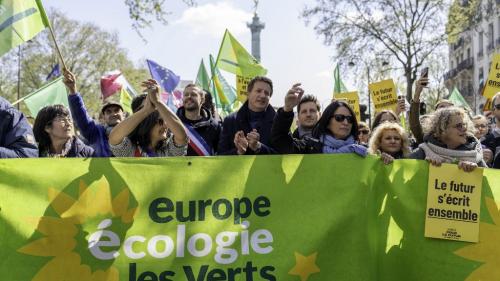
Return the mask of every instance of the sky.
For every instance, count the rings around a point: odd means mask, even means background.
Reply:
[[[118,33],[122,47],[128,50],[129,57],[136,63],[143,62],[147,57],[172,70],[186,80],[194,80],[202,57],[208,63],[208,54],[216,56],[226,27],[250,53],[251,47],[251,32],[246,26],[253,16],[253,0],[197,0],[197,7],[189,7],[180,0],[166,1],[165,8],[172,13],[167,17],[168,25],[155,22],[152,27],[142,30],[147,42],[146,44],[131,27],[132,22],[129,18],[128,9],[122,0],[63,0],[42,0],[46,9],[55,8],[63,12],[68,17],[79,21],[92,22],[106,31]],[[300,18],[300,12],[305,6],[314,4],[314,0],[261,0],[258,7],[258,15],[265,24],[265,28],[261,33],[261,64],[269,70],[267,76],[273,80],[274,90],[271,103],[276,106],[282,105],[286,92],[296,82],[302,83],[306,93],[316,95],[321,103],[326,103],[331,99],[333,86],[332,74],[335,63],[332,59],[334,48],[324,45],[320,36],[315,33],[312,25],[306,26],[304,19]],[[234,85],[234,74],[224,73],[227,80]],[[349,88],[349,81],[343,81]]]

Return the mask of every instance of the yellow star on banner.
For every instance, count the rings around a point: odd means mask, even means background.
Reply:
[[[313,254],[308,256],[304,256],[296,252],[295,253],[296,265],[287,273],[291,275],[296,275],[300,276],[301,281],[306,281],[309,277],[312,274],[320,272],[319,268],[316,264],[317,252],[313,253]]]
[[[493,281],[500,280],[500,260],[499,256],[500,252],[500,245],[497,238],[500,237],[500,211],[494,199],[486,196],[485,201],[487,209],[492,219],[493,224],[481,222],[480,225],[479,239],[480,243],[471,244],[455,251],[455,254],[464,258],[483,263],[473,271],[471,273],[465,280],[466,281],[480,280],[489,281]]]

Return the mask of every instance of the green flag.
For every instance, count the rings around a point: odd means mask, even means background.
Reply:
[[[34,117],[38,114],[39,110],[48,105],[62,104],[69,108],[68,103],[67,92],[66,88],[63,82],[63,77],[61,77],[45,85],[41,88],[23,98],[23,100]]]
[[[240,76],[249,77],[253,78],[253,77],[266,74],[267,70],[249,53],[245,49],[231,34],[227,29],[226,29],[219,52],[216,62],[216,66],[221,69]]]
[[[277,155],[234,157],[101,158],[43,159],[0,159],[0,275],[2,280],[70,281],[121,281],[169,280],[190,281],[229,280],[238,281],[261,280],[318,281],[445,281],[500,280],[499,262],[500,214],[500,170],[484,169],[482,182],[479,243],[424,238],[429,172],[429,165],[426,161],[398,160],[387,166],[378,157],[370,156],[363,158],[350,154],[317,154],[312,155]],[[443,199],[450,193],[444,190]]]
[[[202,59],[199,67],[197,75],[195,84],[201,87],[206,90],[210,89],[210,79],[206,69],[204,63],[203,59]]]
[[[233,106],[235,106],[236,96],[236,91],[225,79],[216,65],[214,64],[212,55],[210,58],[212,74],[212,79],[214,87],[216,94],[219,99],[223,115],[227,115],[237,109]]]
[[[131,108],[132,98],[128,92],[123,86],[122,89],[120,91],[120,103],[125,111],[131,114],[133,113]]]
[[[31,39],[45,28],[49,26],[49,22],[40,0],[0,0],[0,57],[10,50]]]
[[[347,90],[344,84],[341,79],[340,75],[339,64],[337,64],[334,70],[333,77],[334,75],[334,95],[337,94],[347,92]]]
[[[456,87],[455,86],[452,92],[448,98],[448,100],[452,102],[455,106],[460,107],[462,107],[470,111],[472,110],[467,102]]]

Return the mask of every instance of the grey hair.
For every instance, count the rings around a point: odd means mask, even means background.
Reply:
[[[461,116],[465,125],[467,126],[467,134],[470,136],[474,136],[474,132],[475,128],[468,114],[461,108],[452,106],[454,107],[449,107],[440,109],[434,112],[431,118],[430,122],[426,122],[424,129],[425,135],[431,135],[439,139],[442,137],[449,125],[453,116]]]

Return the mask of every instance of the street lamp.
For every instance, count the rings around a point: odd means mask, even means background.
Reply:
[[[371,63],[367,63],[364,61],[362,61],[367,70],[368,86],[367,84],[368,90],[367,92],[368,96],[368,109],[369,125],[371,128],[371,97],[369,87],[370,82],[371,84],[370,73],[370,68],[372,65]],[[382,66],[386,66],[390,64],[388,62],[384,60],[381,64]],[[347,64],[351,67],[352,67],[356,65],[353,61],[351,61]]]

